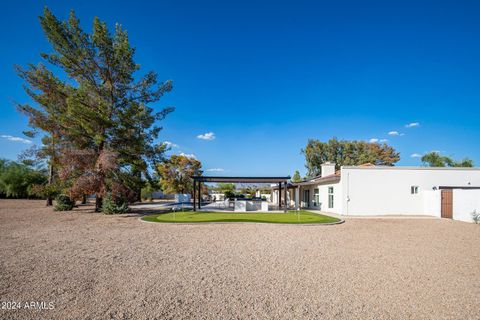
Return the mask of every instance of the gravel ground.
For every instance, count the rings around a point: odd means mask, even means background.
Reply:
[[[71,213],[56,213],[38,201],[0,200],[0,301],[36,301],[53,302],[54,310],[25,309],[13,311],[0,310],[0,319],[191,319],[457,319],[480,319],[480,226],[447,220],[430,219],[352,219],[341,225],[319,226],[252,224],[182,225],[143,223],[135,215],[106,216],[81,209]]]

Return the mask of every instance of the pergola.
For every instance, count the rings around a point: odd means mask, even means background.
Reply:
[[[279,193],[278,202],[279,210],[281,207],[281,200],[282,184],[284,187],[284,200],[285,198],[284,210],[286,213],[287,209],[287,183],[291,176],[283,177],[236,177],[214,176],[192,176],[193,182],[193,210],[196,211],[198,201],[198,209],[201,209],[201,183],[214,183],[218,182],[225,183],[278,183]]]

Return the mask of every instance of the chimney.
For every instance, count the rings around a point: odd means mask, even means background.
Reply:
[[[326,162],[321,165],[321,177],[323,177],[334,174],[335,172],[335,163],[331,162]]]

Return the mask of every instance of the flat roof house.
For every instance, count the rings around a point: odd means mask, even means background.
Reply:
[[[378,166],[368,164],[357,166],[343,166],[336,172],[334,163],[324,163],[322,167],[322,175],[297,183],[291,183],[288,187],[288,203],[290,207],[315,209],[348,216],[385,215],[425,215],[449,218],[466,221],[472,221],[471,213],[475,210],[480,211],[480,168],[445,168]]]

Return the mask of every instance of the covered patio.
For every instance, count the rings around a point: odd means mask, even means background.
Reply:
[[[280,196],[278,198],[278,209],[281,210],[282,208],[282,198],[281,194],[283,189],[283,198],[287,200],[287,189],[286,187],[290,176],[282,177],[237,177],[215,176],[192,176],[193,182],[193,210],[201,209],[201,184],[204,183],[262,183],[277,184]],[[287,212],[287,201],[284,201],[284,205],[283,208],[284,212]]]

